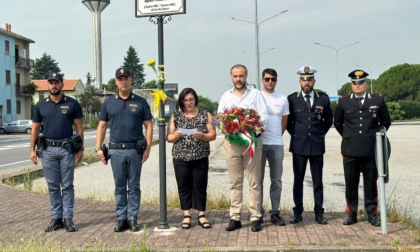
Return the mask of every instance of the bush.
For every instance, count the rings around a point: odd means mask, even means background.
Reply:
[[[401,108],[401,110],[405,112],[404,119],[409,119],[420,118],[420,102],[416,101],[408,100],[401,100],[398,102]]]
[[[88,123],[88,127],[91,128],[96,129],[99,123],[99,119],[95,117],[90,117]]]
[[[404,114],[405,116],[405,113],[401,108],[400,104],[397,102],[390,102],[386,104],[388,105],[387,106],[390,114],[391,120],[391,121],[398,120],[403,120],[405,119]]]

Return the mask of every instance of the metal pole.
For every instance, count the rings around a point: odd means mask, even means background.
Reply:
[[[101,44],[101,21],[100,12],[94,10],[93,15],[94,36],[94,64],[95,74],[96,76],[94,77],[96,81],[95,85],[97,88],[101,88],[102,82],[102,65]]]
[[[158,124],[159,128],[159,159],[160,193],[160,218],[159,225],[158,229],[169,229],[167,221],[167,207],[166,180],[166,137],[165,128],[166,124],[164,116],[164,105],[162,101],[160,103],[159,120]],[[161,16],[157,16],[158,32],[158,65],[164,65],[164,44],[163,21],[164,17],[160,15]],[[164,90],[164,86],[161,86],[162,90]],[[162,67],[161,71],[165,71]]]
[[[382,234],[388,234],[387,225],[387,216],[385,189],[385,183],[384,164],[383,142],[384,137],[384,133],[380,132],[376,132],[376,160],[378,172],[380,201],[381,228]]]
[[[338,53],[338,49],[336,49],[336,68],[337,74],[336,72],[336,77],[337,85],[336,83],[337,87],[337,96],[339,96],[339,90],[338,86],[339,88],[338,76],[339,68],[338,70],[339,66],[339,62]]]
[[[260,62],[259,43],[259,33],[258,14],[258,7],[257,0],[255,0],[255,35],[256,53],[255,55],[256,59],[256,76],[255,80],[256,80],[257,89],[260,90],[260,82],[259,78],[260,74]]]
[[[371,93],[373,93],[373,70],[371,70]]]

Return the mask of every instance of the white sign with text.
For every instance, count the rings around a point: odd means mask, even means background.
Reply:
[[[136,17],[151,16],[163,15],[186,14],[186,0],[136,0]]]

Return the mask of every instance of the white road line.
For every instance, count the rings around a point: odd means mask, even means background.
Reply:
[[[30,160],[26,160],[24,161],[20,161],[6,164],[0,165],[0,167],[1,167],[17,164],[27,162],[32,162]]]

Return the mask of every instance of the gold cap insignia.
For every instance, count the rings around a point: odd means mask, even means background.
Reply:
[[[362,75],[363,77],[364,72],[362,71],[356,71],[355,74],[356,78],[359,79]]]
[[[120,69],[120,72],[121,74],[124,73],[124,69]]]
[[[304,71],[306,74],[310,72],[310,70],[309,66],[305,66],[304,69]]]
[[[54,74],[51,76],[56,77],[56,73],[52,73]]]

